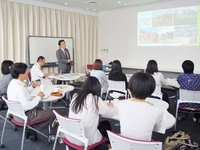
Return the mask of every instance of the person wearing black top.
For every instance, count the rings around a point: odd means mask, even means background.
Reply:
[[[122,71],[121,64],[119,60],[114,60],[112,63],[111,71],[110,71],[108,79],[110,80],[117,81],[125,81],[126,89],[127,89],[128,84],[126,76]]]

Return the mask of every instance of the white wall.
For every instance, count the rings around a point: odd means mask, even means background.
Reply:
[[[123,66],[134,68],[140,68],[144,69],[149,59],[154,59],[158,62],[159,70],[179,72],[182,72],[181,63],[186,59],[192,60],[195,64],[195,72],[200,74],[200,46],[196,46],[192,47],[187,46],[183,47],[179,46],[165,46],[167,47],[161,46],[141,47],[137,46],[137,12],[156,10],[163,9],[189,6],[200,5],[200,0],[178,0],[170,2],[165,2],[154,4],[123,9],[114,10],[100,13],[100,22],[101,44],[101,49],[108,49],[108,52],[105,51],[101,52],[101,58],[105,64],[116,59],[120,60]]]

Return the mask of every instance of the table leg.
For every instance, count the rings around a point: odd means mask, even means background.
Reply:
[[[47,110],[48,108],[48,102],[43,102],[43,110]]]

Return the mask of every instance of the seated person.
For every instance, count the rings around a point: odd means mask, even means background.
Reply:
[[[147,73],[151,74],[154,78],[156,82],[156,85],[160,85],[160,89],[161,87],[162,86],[167,86],[167,84],[162,73],[158,71],[158,66],[156,61],[154,60],[149,60],[148,65],[147,63],[146,73]],[[162,91],[160,94],[159,92],[158,95],[162,95],[162,100],[166,101],[168,104],[169,102],[168,94]],[[157,87],[156,86],[155,91],[152,93],[155,94],[153,93],[157,94],[157,93],[154,92],[156,91],[158,90],[156,88],[159,88]],[[153,97],[155,96],[151,96]],[[161,89],[160,90],[161,92]]]
[[[54,119],[54,115],[52,110],[37,110],[37,108],[36,108],[38,104],[44,95],[44,93],[40,91],[36,97],[32,99],[29,93],[31,93],[36,86],[37,86],[37,82],[32,82],[32,86],[27,88],[24,84],[23,81],[26,80],[28,72],[27,68],[29,67],[26,64],[22,63],[16,63],[12,65],[10,71],[13,78],[13,80],[9,83],[7,91],[8,100],[17,101],[21,102],[22,105],[24,109],[26,116],[27,114],[28,119],[27,123],[32,122],[46,118],[49,118],[49,121],[43,122],[39,124],[34,126],[35,129],[39,130],[45,126]],[[34,139],[37,139],[37,136],[35,132],[31,130],[27,130],[27,135],[31,135],[30,134],[34,135]],[[23,120],[13,115],[14,119],[19,122],[23,122]],[[29,136],[26,136],[26,138],[29,138]]]
[[[2,95],[6,95],[7,93],[7,89],[8,85],[12,79],[10,72],[10,68],[13,63],[11,60],[4,60],[1,65],[1,71],[3,75],[0,81],[0,100]],[[1,109],[3,110],[7,110],[7,106],[5,102],[2,100]]]
[[[99,81],[101,85],[102,89],[102,92],[105,93],[107,92],[108,86],[107,78],[105,73],[104,72],[103,70],[102,72],[102,60],[98,59],[96,59],[93,66],[93,70],[90,72],[90,76],[96,77]]]
[[[37,60],[37,63],[34,64],[31,69],[31,81],[40,81],[40,79],[46,77],[50,75],[55,74],[54,72],[48,73],[44,73],[41,71],[41,67],[45,65],[45,58],[43,56],[39,56]]]
[[[128,87],[133,98],[124,102],[119,102],[118,106],[119,110],[120,125],[121,135],[131,138],[139,140],[146,140],[150,141],[152,136],[152,132],[154,128],[155,127],[159,128],[161,126],[161,122],[163,115],[163,111],[159,108],[152,105],[152,104],[145,101],[146,97],[150,96],[153,92],[155,88],[155,81],[153,77],[150,74],[146,73],[138,72],[131,77]]]
[[[181,89],[189,90],[200,91],[200,76],[193,73],[194,69],[194,64],[193,62],[189,60],[185,60],[182,64],[182,68],[184,72],[184,73],[178,76],[177,80],[178,84],[179,82],[180,88]],[[186,104],[182,104],[179,106],[183,107],[200,108],[200,104],[189,104],[191,105]],[[181,113],[181,116],[179,116],[179,120],[183,119],[187,117],[188,113]],[[195,118],[194,116],[193,119],[194,122],[198,122],[198,119],[200,124],[199,115],[200,114],[195,114]],[[179,99],[179,97],[176,98]]]
[[[8,85],[12,79],[10,72],[10,68],[13,63],[12,61],[8,60],[4,60],[1,65],[1,71],[3,75],[0,82],[0,95],[6,94]]]
[[[105,103],[103,101],[100,97],[101,95],[101,87],[100,83],[96,77],[89,76],[83,84],[80,90],[74,95],[70,104],[69,117],[70,118],[79,119],[82,121],[85,131],[86,138],[88,139],[88,143],[89,145],[94,144],[102,140],[102,136],[106,136],[108,139],[108,136],[106,130],[112,130],[108,121],[103,121],[99,123],[99,114],[103,115],[112,116],[115,114],[114,109],[112,103],[108,103],[108,105]],[[65,137],[73,143],[80,145],[83,145],[83,143],[69,137]],[[98,150],[104,150],[108,149],[107,145],[104,143],[98,147]]]
[[[126,76],[122,71],[121,64],[119,60],[114,60],[112,63],[111,70],[108,77],[109,80],[118,81],[125,81],[125,84],[127,90],[128,81],[127,83],[127,80]]]

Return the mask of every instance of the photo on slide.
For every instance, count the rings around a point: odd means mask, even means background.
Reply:
[[[178,45],[187,45],[189,46],[192,45],[190,46],[194,45],[198,45],[198,26],[184,26],[180,27],[176,27],[175,30],[175,43]]]
[[[181,25],[196,25],[197,23],[198,11],[198,7],[196,6],[194,7],[188,7],[179,9],[175,9],[174,12],[174,26]]]
[[[159,11],[156,11],[152,12],[152,26],[155,27],[168,26],[172,26],[173,24],[173,11],[171,10],[163,10]]]

